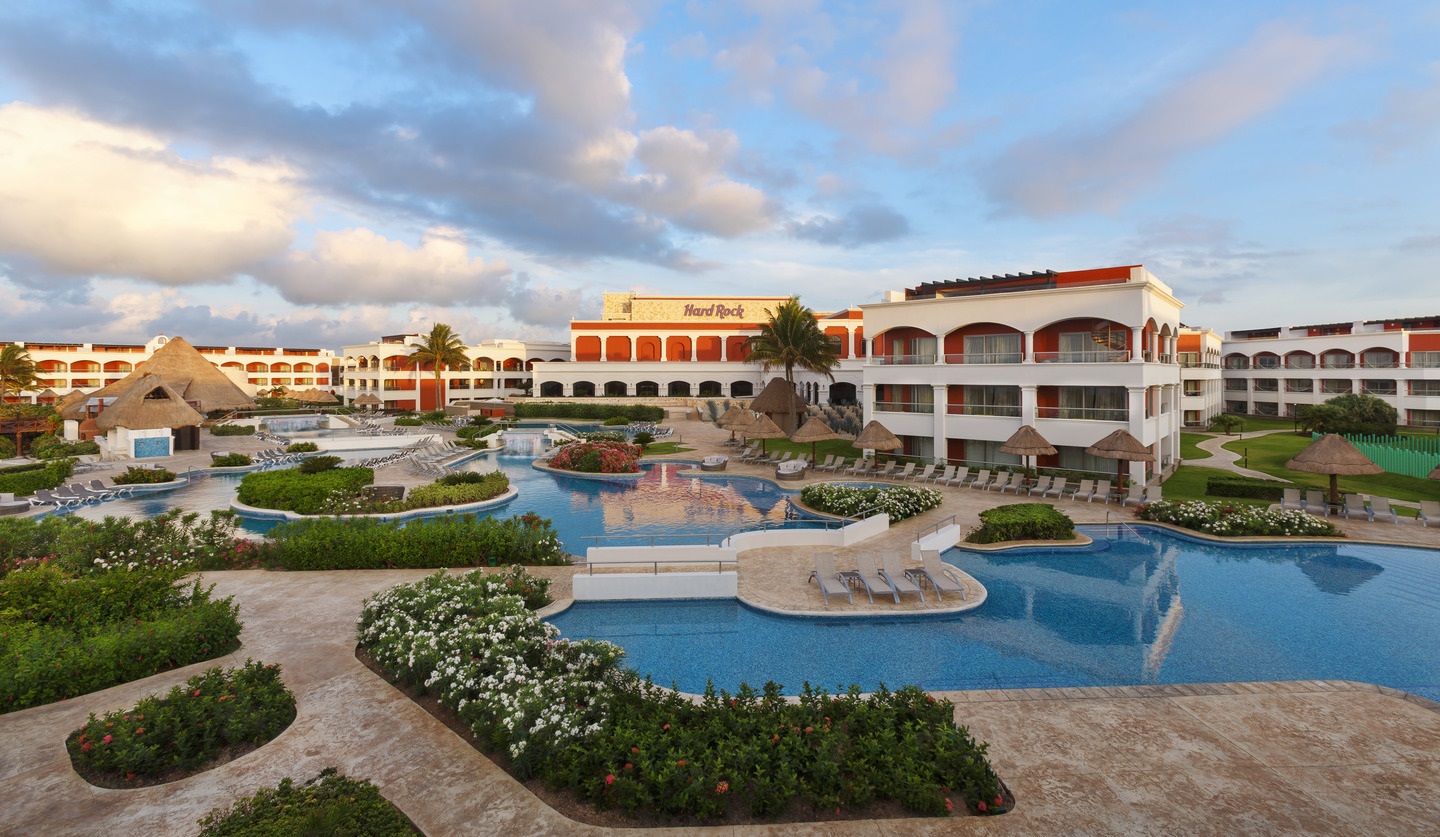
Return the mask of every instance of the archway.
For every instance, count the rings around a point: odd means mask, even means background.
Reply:
[[[850,383],[837,382],[831,384],[829,388],[829,400],[831,405],[851,405],[857,403],[857,393],[855,385]]]
[[[732,397],[741,398],[753,397],[754,393],[754,383],[747,381],[739,381],[731,384],[730,391]]]
[[[691,391],[689,382],[684,381],[673,381],[668,384],[667,391],[668,396],[673,397],[688,397]]]
[[[563,384],[553,381],[548,381],[541,384],[540,389],[540,397],[563,397]]]
[[[618,381],[605,382],[604,389],[604,395],[608,397],[624,397],[628,395],[628,386],[624,382]]]
[[[580,381],[573,384],[572,389],[572,395],[575,397],[595,397],[596,393],[596,388],[594,382],[584,381]]]

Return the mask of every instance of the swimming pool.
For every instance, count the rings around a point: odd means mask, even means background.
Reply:
[[[1154,529],[1138,528],[1139,535],[1105,542],[1102,529],[1087,530],[1098,542],[1086,550],[1034,550],[982,553],[953,549],[944,558],[984,583],[990,598],[976,611],[954,616],[816,618],[777,616],[732,601],[582,602],[551,619],[566,637],[608,639],[626,649],[629,664],[660,683],[699,693],[710,679],[721,689],[776,680],[792,695],[806,682],[828,688],[916,685],[928,690],[1067,687],[1306,679],[1345,679],[1381,684],[1440,700],[1440,551],[1354,544],[1216,545]]]

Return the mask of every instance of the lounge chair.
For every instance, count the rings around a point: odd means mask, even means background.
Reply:
[[[1000,474],[988,490],[998,490],[999,493],[1003,493],[1007,490],[1013,489],[1017,495],[1024,486],[1025,476],[1022,472],[1009,472]]]
[[[69,484],[67,488],[70,494],[86,499],[93,499],[97,501],[102,501],[110,498],[114,496],[111,492],[105,491],[97,491],[89,488],[77,482]]]
[[[1283,489],[1282,493],[1283,495],[1280,507],[1283,510],[1304,510],[1304,505],[1301,496],[1301,489]]]
[[[969,469],[967,465],[956,469],[954,475],[944,480],[942,484],[949,486],[960,487],[965,484],[969,476]]]
[[[55,496],[64,499],[71,499],[76,500],[80,503],[87,503],[93,501],[98,501],[97,497],[93,495],[83,494],[77,493],[67,486],[62,485],[54,488],[50,492]]]
[[[854,462],[850,467],[844,469],[844,473],[857,476],[866,474],[873,467],[873,461],[867,458],[861,457]]]
[[[982,469],[975,478],[967,483],[970,488],[975,489],[984,489],[988,487],[993,479],[992,472],[988,469]]]
[[[834,464],[836,457],[835,455],[828,455],[824,462],[813,466],[813,470],[817,472],[827,470],[830,466]]]
[[[911,462],[905,464],[904,468],[892,474],[888,474],[887,478],[893,479],[899,481],[907,480],[913,473],[917,463]]]
[[[953,478],[957,467],[952,465],[946,465],[942,471],[932,474],[929,478],[923,481],[934,484],[945,485]]]
[[[1398,524],[1398,514],[1392,506],[1389,498],[1374,496],[1370,497],[1371,521],[1387,516],[1390,517],[1392,524]]]
[[[854,460],[848,460],[843,457],[837,457],[834,461],[827,465],[815,469],[818,471],[823,471],[831,473],[837,473],[842,471],[854,464]]]
[[[1059,500],[1063,495],[1067,482],[1067,478],[1063,477],[1056,477],[1049,489],[1042,492],[1042,496],[1052,496]]]
[[[1428,528],[1429,522],[1435,522],[1440,523],[1440,501],[1420,501],[1419,505],[1418,520],[1424,528]]]
[[[857,569],[860,580],[865,587],[870,600],[873,604],[873,594],[877,591],[883,593],[888,593],[893,596],[895,603],[899,603],[899,593],[889,581],[880,574],[876,567],[873,554],[863,552],[857,555]]]
[[[1132,503],[1138,506],[1145,504],[1145,484],[1138,482],[1132,482],[1127,493],[1121,502],[1122,506],[1128,505]]]
[[[762,461],[763,464],[777,465],[791,460],[794,455],[794,451],[785,451]]]
[[[916,482],[920,482],[927,481],[931,478],[935,471],[936,466],[932,463],[925,466],[920,472],[913,474],[909,477],[909,481]]]
[[[897,594],[906,593],[917,593],[923,603],[925,600],[923,589],[913,580],[908,572],[904,570],[899,555],[892,552],[887,552],[882,555],[882,565],[881,574],[892,586]]]
[[[1038,494],[1043,496],[1050,488],[1054,478],[1050,476],[1039,476],[1036,482],[1027,493],[1032,496]],[[1018,488],[1016,493],[1019,493]]]
[[[1307,513],[1324,517],[1328,517],[1330,513],[1330,505],[1323,491],[1317,490],[1305,490],[1304,509]]]
[[[1342,513],[1346,519],[1363,519],[1367,521],[1373,521],[1373,513],[1366,507],[1362,498],[1356,494],[1345,494]]]
[[[871,471],[866,475],[875,478],[888,478],[895,470],[898,463],[892,460],[886,463],[884,468]]]
[[[1109,480],[1099,480],[1096,484],[1094,492],[1090,497],[1088,502],[1092,502],[1097,497],[1101,497],[1107,506],[1111,496],[1112,488],[1112,482]]]
[[[1077,487],[1071,488],[1067,492],[1070,499],[1075,500],[1086,499],[1087,501],[1092,498],[1095,490],[1094,479],[1083,479]]]
[[[921,550],[922,567],[920,571],[929,582],[937,595],[937,599],[943,600],[943,592],[958,593],[962,600],[966,599],[965,587],[953,570],[941,560],[940,552],[936,550]]]
[[[34,506],[43,506],[52,505],[58,508],[71,508],[81,505],[79,498],[59,496],[46,489],[38,489],[33,492],[30,502]]]
[[[1163,489],[1161,483],[1157,483],[1147,488],[1146,493],[1146,503],[1154,503],[1163,501]]]
[[[849,602],[853,604],[853,598],[850,588],[835,569],[833,555],[827,554],[820,554],[815,556],[815,569],[811,577],[819,582],[824,602],[828,607],[828,596],[832,594],[845,596]]]

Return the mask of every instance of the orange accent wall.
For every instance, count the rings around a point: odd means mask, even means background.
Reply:
[[[635,339],[636,358],[640,361],[658,361],[661,357],[661,346],[660,339],[655,336],[640,336]]]
[[[838,338],[839,342],[839,346],[838,357],[847,359],[850,355],[850,348],[847,343],[849,333],[846,327],[831,326],[824,329],[824,333],[828,336]]]
[[[965,403],[965,387],[962,385],[951,385],[947,387],[947,408],[953,406],[963,406]]]
[[[946,438],[946,453],[947,459],[954,461],[964,461],[965,457],[965,439]]]
[[[690,338],[681,336],[673,336],[666,339],[666,359],[672,361],[685,361],[690,360],[692,353]]]
[[[747,338],[738,336],[726,337],[726,354],[729,361],[734,362],[742,362],[749,356],[749,350],[744,346]]]
[[[1060,272],[1055,276],[1056,286],[1077,285],[1108,281],[1128,281],[1131,269],[1140,265],[1118,266],[1077,271]]]
[[[1059,391],[1057,386],[1039,386],[1036,395],[1038,408],[1059,408]]]
[[[717,336],[702,336],[696,339],[695,356],[699,361],[719,362],[721,358],[722,338]]]
[[[630,338],[621,336],[612,336],[606,338],[606,346],[605,353],[608,361],[629,361],[631,356],[630,349]]]
[[[1411,333],[1409,341],[1409,346],[1411,351],[1440,351],[1440,332],[1423,334],[1415,333]]]
[[[419,388],[419,396],[420,410],[424,411],[441,409],[440,400],[440,388],[437,382],[433,378],[422,378]]]
[[[1193,352],[1197,353],[1202,351],[1201,334],[1181,333],[1177,339],[1177,352]]]
[[[863,357],[865,354],[865,339],[863,326],[855,328],[855,341],[853,351],[854,357]]]

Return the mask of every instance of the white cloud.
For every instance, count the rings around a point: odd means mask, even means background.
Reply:
[[[1440,136],[1440,62],[1433,62],[1427,66],[1428,79],[1421,86],[1396,88],[1387,97],[1382,112],[1372,119],[1353,121],[1341,127],[1338,132],[1341,136],[1361,138],[1373,143],[1375,156],[1379,159],[1386,160],[1399,151],[1421,148],[1434,143]]]
[[[453,229],[433,228],[427,231],[416,248],[384,237],[364,228],[317,232],[312,249],[292,251],[286,257],[255,272],[258,279],[275,287],[288,301],[301,304],[331,305],[353,303],[391,304],[415,301],[439,304],[482,303],[504,298],[513,271],[503,261],[487,264],[483,259],[470,257],[467,239]]]
[[[196,159],[179,156],[164,138],[144,131],[111,125],[69,112],[14,102],[0,109],[0,252],[22,254],[49,274],[131,276],[171,285],[226,280],[235,269],[283,250],[291,242],[293,221],[305,206],[305,195],[294,183],[294,172],[282,165],[229,158]]]
[[[695,230],[725,237],[732,237],[763,228],[771,224],[770,211],[765,194],[759,189],[730,179],[724,173],[724,166],[738,151],[738,138],[730,131],[710,131],[702,133],[666,126],[642,132],[634,149],[635,160],[644,166],[644,172],[618,186],[617,197],[648,211],[667,217],[677,224]]]
[[[1224,56],[1219,62],[1158,92],[1125,118],[1099,131],[1079,125],[1067,125],[1047,136],[1026,140],[1012,147],[982,173],[981,182],[993,201],[1035,216],[1084,211],[1115,211],[1154,183],[1178,156],[1217,142],[1244,125],[1267,114],[1357,49],[1357,41],[1346,35],[1319,36],[1284,22],[1263,26],[1252,39]]]

